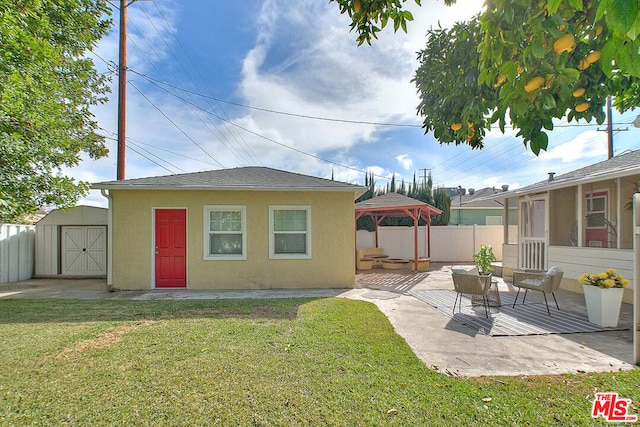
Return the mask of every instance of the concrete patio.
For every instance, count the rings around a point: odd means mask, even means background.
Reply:
[[[340,297],[367,301],[373,303],[386,315],[398,334],[402,336],[418,357],[430,368],[450,376],[517,375],[550,375],[566,373],[603,372],[637,368],[633,363],[632,322],[631,305],[623,304],[619,325],[628,329],[606,332],[497,337],[480,334],[474,329],[457,322],[429,305],[407,294],[410,289],[453,289],[451,278],[451,264],[433,264],[427,273],[393,272],[378,269],[358,274],[356,289],[265,290],[247,291],[209,291],[175,290],[131,291],[108,292],[105,279],[36,279],[0,285],[0,299],[28,298],[107,299],[155,300],[164,299],[280,298],[293,297]],[[557,296],[562,309],[586,314],[583,295],[561,290]],[[499,292],[513,292],[511,285],[498,277]],[[537,295],[529,295],[527,301],[534,301]]]

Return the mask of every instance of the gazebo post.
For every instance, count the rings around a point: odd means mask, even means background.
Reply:
[[[419,213],[415,211],[414,212],[413,218],[414,220],[414,271],[418,273],[418,223]]]
[[[372,217],[375,222],[375,245],[378,249],[380,244],[379,237],[379,224],[387,217],[393,218],[404,217],[411,217],[414,221],[414,267],[417,272],[419,264],[419,256],[418,239],[419,231],[418,227],[420,218],[424,215],[426,216],[425,220],[427,224],[427,236],[428,242],[427,247],[428,257],[431,257],[431,249],[430,240],[431,234],[430,227],[431,223],[430,218],[430,214],[440,214],[441,210],[434,207],[424,202],[396,193],[389,193],[384,195],[356,203],[356,219],[364,215],[368,215]]]
[[[428,240],[427,244],[428,248],[428,257],[431,258],[431,238],[430,240],[431,234],[431,220],[430,215],[427,215],[427,224]]]

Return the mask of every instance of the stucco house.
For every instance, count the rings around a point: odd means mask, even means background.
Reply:
[[[552,266],[558,266],[565,272],[561,287],[582,293],[582,288],[577,279],[583,273],[596,273],[611,267],[631,280],[631,287],[625,290],[624,301],[631,303],[633,299],[634,275],[634,226],[631,208],[633,195],[640,191],[640,151],[628,151],[604,161],[561,175],[549,174],[547,179],[525,187],[495,195],[494,198],[517,200],[518,208],[518,237],[509,236],[509,227],[504,227],[505,241],[503,248],[503,266],[505,273],[518,269],[544,270]],[[505,217],[509,216],[509,211],[505,209]]]
[[[351,184],[263,167],[238,168],[165,176],[95,183],[92,189],[100,189],[109,202],[108,235],[108,284],[123,290],[140,290],[161,288],[219,289],[320,288],[353,287],[355,282],[354,259],[355,236],[354,201],[367,188]]]

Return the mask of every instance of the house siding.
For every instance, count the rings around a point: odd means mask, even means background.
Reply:
[[[355,282],[354,260],[355,234],[353,192],[309,191],[209,191],[189,190],[179,191],[111,190],[113,217],[113,286],[120,289],[153,289],[153,209],[158,208],[178,208],[187,210],[187,288],[192,289],[254,289],[287,288],[342,288],[353,287]],[[240,205],[246,207],[246,260],[204,260],[204,251],[203,209],[204,205]],[[269,259],[269,205],[307,205],[311,207],[311,233],[312,259]]]

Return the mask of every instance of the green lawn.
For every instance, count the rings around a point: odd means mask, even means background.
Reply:
[[[638,414],[640,369],[615,373],[522,378],[518,377],[451,378],[429,370],[414,354],[380,311],[371,303],[335,298],[329,299],[141,301],[1,300],[0,310],[0,426],[22,425],[122,425],[185,426],[208,425],[341,425],[367,426],[476,425],[593,425],[590,413],[594,391],[614,391],[635,402],[631,414]]]

